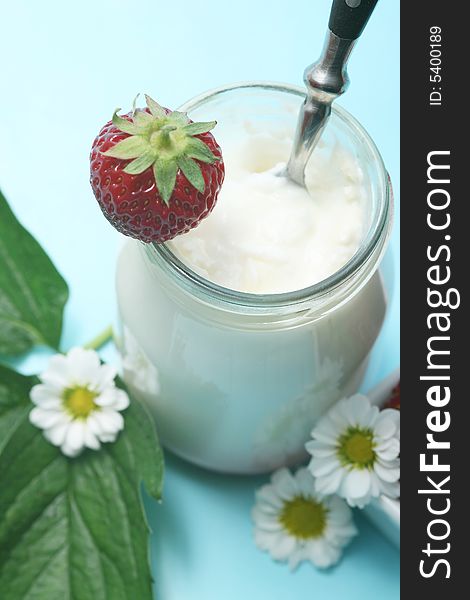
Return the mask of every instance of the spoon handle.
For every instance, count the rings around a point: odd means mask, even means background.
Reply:
[[[349,82],[347,74],[347,62],[357,39],[363,31],[376,5],[378,0],[333,0],[326,39],[320,58],[306,69],[304,75],[304,80],[310,93],[320,95],[323,100],[332,102],[338,96],[345,92]]]
[[[304,176],[305,166],[314,148],[322,134],[331,112],[331,105],[335,99],[346,91],[349,81],[347,70],[347,62],[358,37],[360,36],[376,5],[378,0],[333,0],[327,33],[322,53],[319,59],[305,69],[304,78],[308,94],[300,110],[292,151],[286,170],[289,178],[300,185],[305,186]]]
[[[354,40],[360,36],[372,13],[378,0],[333,0],[329,22],[329,30],[338,37],[344,39]]]

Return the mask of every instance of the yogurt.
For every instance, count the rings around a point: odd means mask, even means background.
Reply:
[[[121,252],[117,272],[117,293],[121,322],[124,378],[133,396],[145,402],[154,415],[162,443],[177,454],[203,467],[231,473],[260,473],[307,458],[304,446],[316,421],[337,399],[357,391],[385,315],[387,295],[378,269],[390,228],[390,187],[381,159],[366,132],[344,111],[335,107],[323,143],[316,149],[307,169],[307,192],[276,175],[281,165],[287,160],[302,92],[294,88],[253,86],[248,88],[233,86],[192,103],[189,114],[196,120],[218,119],[217,138],[223,150],[227,177],[213,213],[193,231],[162,247],[128,241]]]
[[[267,294],[286,292],[303,289],[328,277],[345,264],[357,250],[363,234],[365,190],[362,171],[355,157],[337,142],[331,147],[321,143],[306,170],[306,189],[279,175],[284,167],[292,142],[292,137],[258,131],[255,123],[245,122],[238,143],[230,143],[224,151],[226,178],[213,212],[195,229],[174,239],[169,245],[178,257],[200,275],[224,287],[244,292]]]

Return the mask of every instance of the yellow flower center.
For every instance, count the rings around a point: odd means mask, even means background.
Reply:
[[[283,527],[294,537],[304,540],[320,537],[325,532],[327,511],[323,504],[312,499],[301,496],[297,496],[291,500],[285,502],[281,512],[279,516],[279,520]]]
[[[86,419],[92,412],[98,408],[98,406],[94,401],[98,394],[85,387],[76,386],[78,387],[66,389],[63,395],[63,402],[65,407],[74,418],[81,419]]]
[[[374,449],[375,445],[373,439],[373,432],[369,429],[365,428],[351,427],[339,438],[338,455],[343,465],[348,465],[359,469],[372,467],[376,458],[376,454]]]

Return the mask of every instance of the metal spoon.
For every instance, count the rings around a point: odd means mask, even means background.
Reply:
[[[349,82],[347,71],[347,63],[351,52],[369,19],[378,0],[333,0],[325,42],[320,58],[304,71],[304,81],[307,87],[307,96],[300,110],[293,146],[287,168],[280,174],[289,178],[305,188],[304,174],[306,165],[314,148],[321,136],[330,115],[332,102],[347,89]]]

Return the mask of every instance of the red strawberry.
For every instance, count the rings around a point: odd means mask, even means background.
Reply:
[[[121,118],[116,110],[111,121],[102,128],[92,145],[91,156],[91,185],[96,198],[104,214],[114,227],[124,234],[146,242],[162,243],[193,228],[212,211],[224,178],[224,167],[221,150],[210,131],[217,122],[194,123],[183,113],[163,108],[146,95],[147,106],[146,110],[135,110]]]
[[[400,410],[400,381],[393,389],[391,393],[390,397],[386,404],[385,408],[393,408],[399,410]]]

